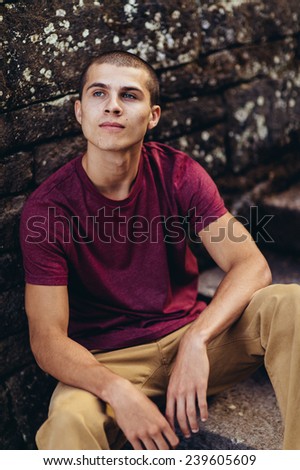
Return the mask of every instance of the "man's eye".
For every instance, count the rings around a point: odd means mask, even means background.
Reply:
[[[129,93],[124,93],[123,96],[124,98],[129,99],[136,99],[136,98],[133,94]]]
[[[92,96],[99,97],[103,96],[104,93],[101,91],[96,91],[92,94],[94,95]]]

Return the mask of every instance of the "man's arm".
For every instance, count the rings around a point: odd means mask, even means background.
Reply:
[[[175,365],[168,388],[166,416],[174,429],[175,415],[185,436],[190,436],[190,429],[194,432],[198,431],[197,412],[197,402],[202,421],[208,418],[206,395],[209,372],[209,364],[207,354],[207,346],[210,341],[226,329],[237,320],[249,302],[252,296],[257,290],[266,286],[271,282],[271,274],[267,262],[257,247],[247,230],[228,212],[199,233],[203,243],[209,253],[218,265],[226,274],[219,286],[211,302],[187,331],[181,341]]]
[[[167,421],[154,404],[141,392],[127,380],[115,374],[103,365],[99,363],[89,351],[67,336],[67,330],[69,318],[68,293],[66,286],[45,286],[26,284],[25,305],[29,323],[31,348],[39,366],[57,379],[69,385],[89,391],[110,405],[114,411],[116,420],[125,435],[135,449],[166,449],[178,445],[178,439]]]

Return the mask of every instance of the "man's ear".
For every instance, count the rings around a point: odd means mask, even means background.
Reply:
[[[161,109],[159,105],[154,105],[153,107],[152,105],[150,119],[148,125],[148,130],[150,130],[154,128],[158,124],[161,114]]]
[[[82,115],[81,102],[80,100],[76,100],[74,104],[74,108],[75,116],[79,124],[81,125],[82,119]]]

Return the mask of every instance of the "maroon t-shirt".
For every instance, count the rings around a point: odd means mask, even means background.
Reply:
[[[226,212],[224,204],[212,179],[200,165],[187,155],[166,145],[151,142],[143,145],[137,177],[127,198],[120,201],[110,200],[98,192],[82,167],[82,154],[62,167],[37,188],[29,198],[22,212],[21,227],[21,242],[27,283],[52,286],[68,285],[70,311],[69,336],[87,348],[108,350],[144,343],[161,337],[193,321],[206,306],[204,302],[197,300],[197,283],[198,273],[197,262],[187,243],[188,237],[201,230]]]

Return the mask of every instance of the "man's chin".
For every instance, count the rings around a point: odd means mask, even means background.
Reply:
[[[128,142],[122,142],[121,139],[117,139],[113,141],[110,141],[110,139],[106,139],[108,140],[104,142],[102,140],[96,144],[96,147],[100,150],[98,151],[109,152],[126,152],[130,150],[132,151],[133,150],[141,147],[143,140],[134,141]]]

